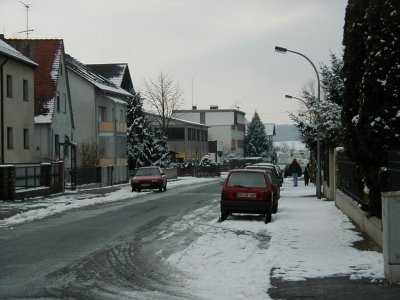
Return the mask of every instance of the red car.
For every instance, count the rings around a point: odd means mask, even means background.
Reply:
[[[265,171],[258,169],[235,169],[230,171],[222,187],[220,207],[221,211],[220,222],[224,221],[231,213],[238,213],[261,214],[265,219],[265,223],[271,222],[273,205],[273,189],[271,179]]]
[[[137,170],[134,176],[131,181],[132,192],[136,191],[140,192],[143,189],[157,189],[161,192],[167,190],[167,179],[165,174],[160,167],[156,166],[151,166],[147,167],[142,167]]]

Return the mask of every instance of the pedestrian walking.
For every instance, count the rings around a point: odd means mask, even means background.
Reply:
[[[308,186],[310,178],[309,169],[309,164],[308,162],[304,170],[303,174],[304,176],[305,186]]]
[[[293,159],[292,163],[289,166],[289,170],[292,175],[293,181],[293,186],[297,186],[298,184],[298,176],[301,176],[302,172],[301,166],[299,164],[296,159]]]

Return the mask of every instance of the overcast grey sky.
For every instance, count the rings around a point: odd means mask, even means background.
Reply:
[[[185,100],[184,109],[190,109],[193,103],[200,109],[208,109],[211,104],[227,109],[237,106],[246,113],[247,120],[251,120],[254,112],[258,112],[263,122],[282,124],[291,123],[287,112],[297,111],[300,102],[283,98],[285,94],[299,96],[301,88],[311,80],[316,80],[316,75],[311,65],[302,57],[289,53],[285,55],[274,52],[275,44],[305,54],[317,67],[321,63],[328,64],[330,51],[340,55],[342,51],[342,41],[345,10],[348,0],[112,0],[24,0],[31,8],[29,14],[29,28],[35,30],[31,33],[30,38],[64,38],[66,52],[84,63],[128,63],[134,86],[140,87],[143,79],[155,78],[162,71],[171,75],[173,79],[179,82]],[[25,37],[20,31],[26,30],[26,12],[19,0],[0,0],[0,31],[10,38]]]

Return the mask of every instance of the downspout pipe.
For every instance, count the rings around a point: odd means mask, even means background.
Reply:
[[[0,135],[1,143],[1,163],[4,164],[4,84],[3,75],[4,65],[8,62],[9,58],[7,56],[6,59],[1,63],[0,68],[0,82],[1,80],[0,87],[1,92],[0,99],[1,121]]]

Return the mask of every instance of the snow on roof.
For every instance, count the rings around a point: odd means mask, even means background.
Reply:
[[[44,113],[39,115],[35,115],[34,119],[34,123],[37,124],[51,124],[52,122],[52,118],[54,110],[55,100],[53,97],[51,100],[50,98],[47,102],[43,102]]]
[[[98,74],[82,63],[66,53],[66,59],[67,67],[71,70],[91,83],[101,90],[126,96],[132,97],[132,95],[123,89],[108,80],[99,74]]]
[[[121,87],[126,68],[127,68],[127,64],[89,64],[88,67],[100,74],[113,84],[119,87]]]
[[[124,105],[127,105],[127,102],[118,98],[107,95],[106,97],[112,101],[112,102]]]
[[[275,124],[273,123],[264,123],[265,129],[265,131],[268,136],[272,136],[276,135],[275,130]]]
[[[195,122],[182,119],[181,119],[174,117],[169,117],[170,120],[176,123],[184,124],[188,125],[192,125],[194,126],[207,128],[210,126],[207,126],[207,125]],[[160,117],[159,115],[149,112],[144,112],[148,115],[154,118],[156,118]],[[173,125],[172,123],[171,125]]]
[[[0,40],[0,54],[2,54],[16,60],[29,64],[33,66],[37,66],[39,65],[21,53],[5,42],[1,39]]]
[[[62,56],[64,52],[64,43],[62,39],[8,39],[7,42],[14,47],[28,56],[39,64],[39,65],[35,71],[34,77],[35,83],[34,97],[35,122],[36,124],[41,123],[47,124],[52,122],[54,110],[54,100],[56,96],[61,64]]]

